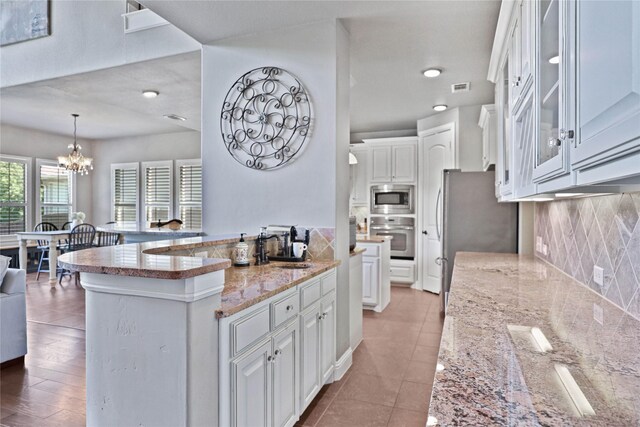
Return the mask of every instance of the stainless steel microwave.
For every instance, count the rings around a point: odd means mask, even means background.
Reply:
[[[411,185],[384,184],[371,187],[370,210],[372,214],[414,214],[414,206],[415,186]]]

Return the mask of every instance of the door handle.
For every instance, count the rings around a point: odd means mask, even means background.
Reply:
[[[435,214],[436,220],[436,229],[438,241],[440,241],[441,235],[440,231],[439,218],[439,207],[440,199],[442,191],[442,188],[439,188],[437,197]]]
[[[423,230],[422,233],[424,235],[428,235],[428,234],[427,230]]]

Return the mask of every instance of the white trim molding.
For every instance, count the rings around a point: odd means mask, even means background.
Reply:
[[[334,381],[338,381],[342,379],[351,366],[352,364],[352,356],[353,352],[350,346],[343,354],[335,363],[334,376]]]

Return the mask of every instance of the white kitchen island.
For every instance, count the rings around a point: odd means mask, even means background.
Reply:
[[[258,267],[234,268],[228,259],[173,256],[171,252],[198,251],[219,244],[230,244],[234,239],[194,238],[171,241],[121,245],[68,253],[59,258],[61,266],[81,272],[81,283],[86,290],[87,388],[87,426],[136,425],[170,426],[187,425],[227,426],[232,425],[293,425],[324,384],[333,381],[335,361],[335,317],[336,261],[305,262],[305,269],[277,262]]]

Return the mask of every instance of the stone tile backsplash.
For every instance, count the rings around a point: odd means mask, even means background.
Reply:
[[[619,306],[635,317],[640,319],[640,192],[537,203],[535,206],[535,227],[534,240],[540,237],[547,246],[547,255],[543,254],[542,248],[536,247],[536,255],[549,262]],[[604,268],[604,283],[602,287],[593,281],[593,269],[594,265]]]

